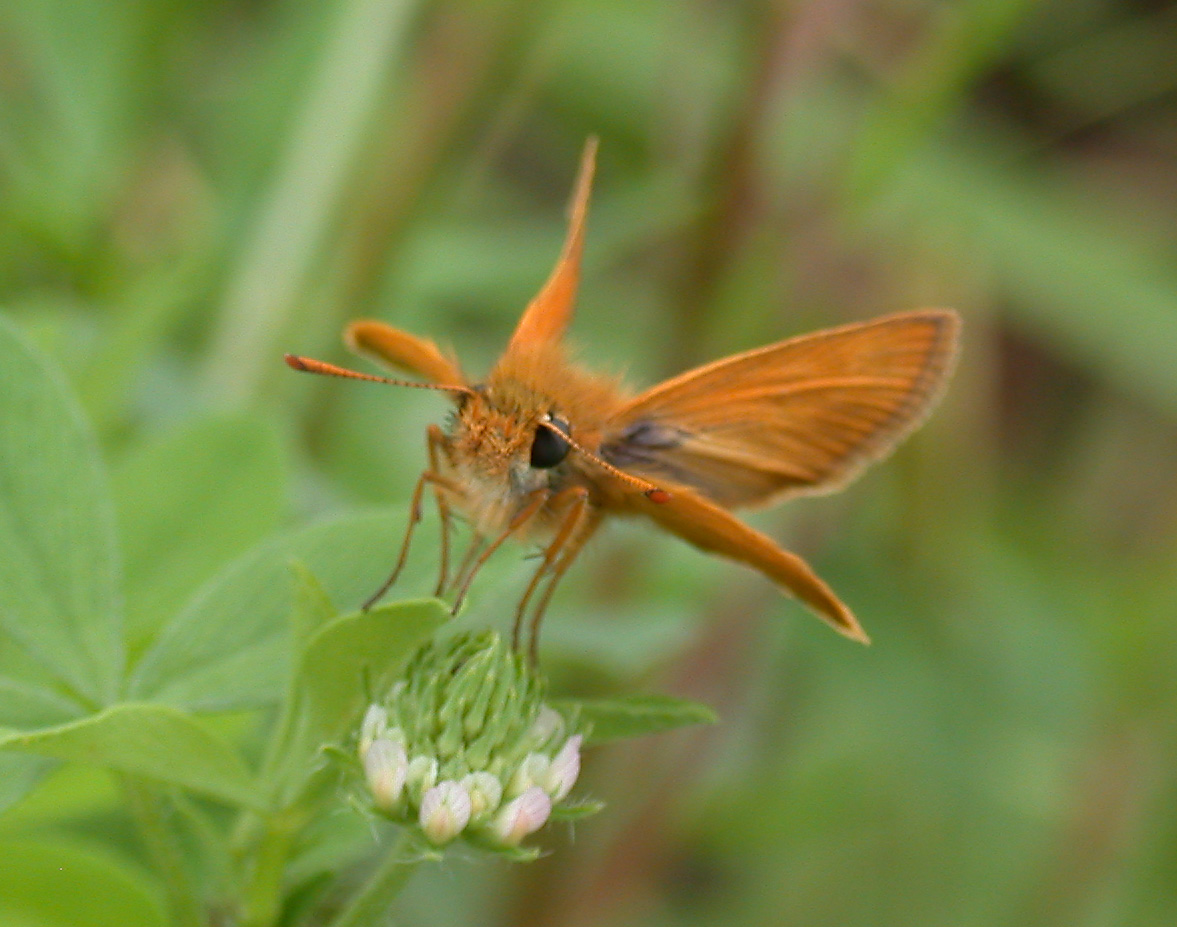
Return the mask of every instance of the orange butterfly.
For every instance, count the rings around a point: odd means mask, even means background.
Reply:
[[[551,277],[525,311],[499,361],[484,381],[474,382],[432,342],[375,321],[357,321],[347,328],[344,339],[352,349],[420,377],[423,383],[366,375],[300,356],[285,358],[297,370],[450,392],[457,406],[450,429],[428,428],[429,468],[422,474],[412,497],[411,518],[393,575],[364,607],[381,597],[403,568],[426,485],[433,489],[443,530],[438,594],[448,587],[451,509],[461,512],[473,526],[473,540],[454,581],[457,609],[479,567],[509,537],[542,539],[543,556],[518,606],[514,634],[517,647],[528,607],[544,582],[530,618],[530,647],[534,658],[540,620],[559,581],[607,515],[643,516],[702,550],[724,555],[759,570],[846,636],[864,642],[869,639],[851,612],[803,560],[734,517],[728,509],[766,505],[792,496],[829,492],[842,487],[919,425],[943,389],[955,358],[959,319],[951,310],[925,310],[896,314],[799,337],[729,357],[682,374],[632,398],[610,381],[571,365],[561,341],[573,313],[596,147],[590,140],[582,158],[565,246]]]

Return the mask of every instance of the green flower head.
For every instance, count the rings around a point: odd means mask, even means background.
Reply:
[[[412,657],[404,673],[383,698],[369,706],[360,730],[358,751],[375,810],[419,830],[429,843],[441,847],[460,836],[481,846],[510,852],[548,820],[555,807],[566,800],[578,776],[583,735],[573,717],[565,717],[544,703],[545,682],[492,631],[428,643]]]

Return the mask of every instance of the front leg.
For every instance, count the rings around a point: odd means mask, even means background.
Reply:
[[[451,532],[450,525],[450,509],[442,485],[434,480],[433,488],[440,521],[440,541],[441,547],[438,583],[435,592],[435,597],[440,597],[445,589],[448,577]],[[439,451],[449,460],[449,447],[446,435],[438,425],[432,424],[427,428],[427,446],[431,473],[440,474]]]
[[[449,522],[449,509],[444,497],[445,492],[461,494],[460,488],[439,472],[437,466],[438,460],[437,449],[445,450],[447,446],[444,433],[434,424],[427,432],[429,454],[431,469],[424,471],[418,480],[411,498],[409,519],[396,563],[391,573],[380,587],[361,607],[365,612],[374,606],[397,580],[406,563],[414,530],[422,518],[421,501],[426,483],[433,485],[442,521],[442,558],[440,587],[448,567]]]

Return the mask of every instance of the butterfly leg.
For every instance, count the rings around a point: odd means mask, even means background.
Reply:
[[[444,433],[433,425],[429,431],[429,454],[432,468],[424,471],[419,478],[411,498],[409,519],[396,563],[391,573],[378,590],[363,603],[360,609],[367,611],[378,602],[398,578],[406,563],[414,530],[422,518],[422,497],[426,483],[433,485],[442,516],[443,532],[443,548],[448,546],[448,506],[443,499],[443,492],[461,493],[458,487],[436,471],[436,447],[439,443],[444,450]],[[443,551],[443,571],[449,555]]]
[[[588,493],[584,487],[576,486],[559,491],[550,501],[552,509],[559,510],[566,499],[571,499],[564,511],[562,523],[552,540],[543,551],[541,563],[533,575],[517,607],[512,634],[512,645],[515,650],[519,649],[523,620],[527,607],[541,580],[552,566],[580,523],[587,507]]]
[[[595,532],[600,523],[600,515],[585,507],[581,511],[575,527],[569,534],[559,558],[554,564],[551,570],[551,577],[531,617],[529,629],[529,658],[532,665],[538,664],[538,645],[539,633],[543,617],[557,585],[589,539]]]
[[[542,509],[552,496],[551,490],[541,489],[530,494],[526,503],[515,515],[504,530],[479,554],[459,588],[452,609],[452,614],[457,614],[472,582],[479,569],[510,536],[521,528]]]
[[[451,535],[450,509],[442,487],[439,483],[433,482],[433,488],[440,521],[440,543],[441,547],[438,583],[434,595],[440,597],[446,586],[448,575]],[[443,453],[447,451],[446,435],[438,425],[430,425],[427,430],[427,446],[431,472],[439,474],[439,451]]]
[[[449,590],[453,590],[461,586],[466,575],[486,541],[485,535],[475,530],[466,551],[449,587]]]

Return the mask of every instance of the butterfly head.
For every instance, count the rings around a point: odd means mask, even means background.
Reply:
[[[559,490],[570,465],[572,424],[547,398],[514,384],[492,383],[474,387],[471,393],[460,397],[449,427],[450,464],[457,472],[458,482],[469,487],[469,495],[494,507],[512,508],[536,490]]]

